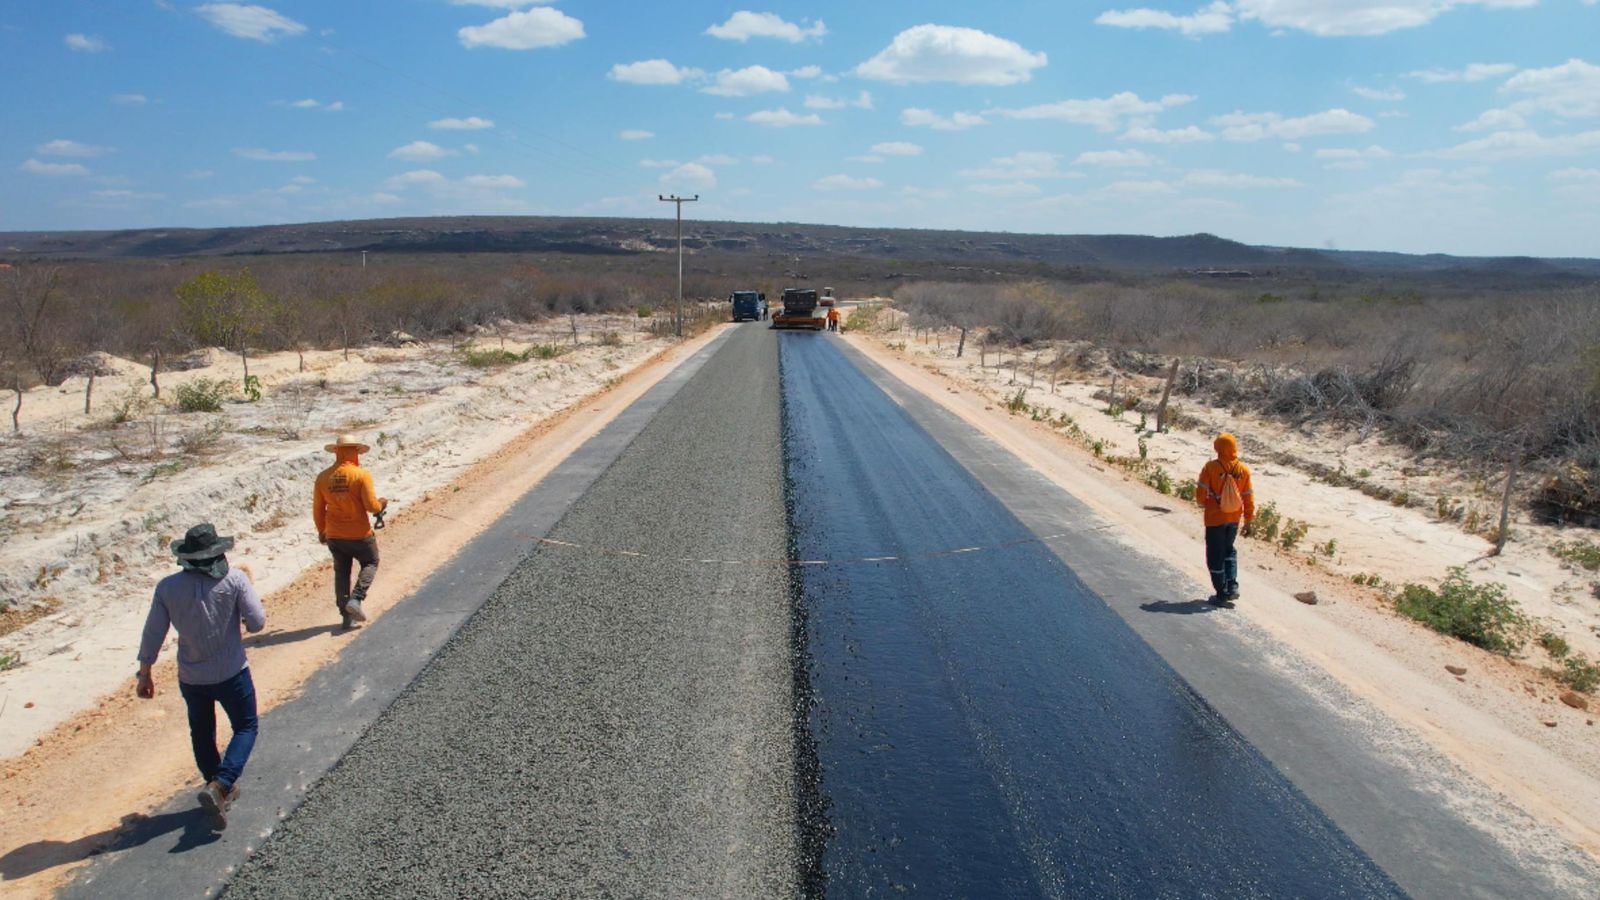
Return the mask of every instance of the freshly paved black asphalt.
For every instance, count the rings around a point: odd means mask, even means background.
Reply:
[[[1389,897],[1400,893],[1382,871],[1218,715],[1046,547],[1037,543],[969,554],[929,556],[947,550],[1028,540],[1033,534],[822,335],[793,335],[781,343],[794,541],[800,558],[836,559],[895,554],[901,561],[801,568],[810,649],[809,682],[816,701],[811,720],[831,831],[823,858],[828,896],[1047,897]]]

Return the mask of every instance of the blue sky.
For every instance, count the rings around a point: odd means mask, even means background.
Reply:
[[[671,215],[660,192],[701,195],[686,213],[700,218],[1066,233],[1216,234],[1250,243],[1465,254],[1600,255],[1600,7],[1595,0],[1012,0],[993,2],[624,3],[595,0],[389,0],[383,4],[264,0],[264,5],[140,0],[12,0],[0,15],[0,230],[232,225],[429,214]]]

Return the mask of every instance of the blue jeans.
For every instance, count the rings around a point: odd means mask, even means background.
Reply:
[[[186,702],[194,756],[203,778],[208,782],[215,780],[226,790],[230,789],[241,775],[257,737],[258,723],[256,696],[250,671],[248,667],[221,683],[207,685],[179,684],[181,694]],[[216,724],[215,706],[221,704],[234,732],[224,754],[220,756],[216,745]]]
[[[1212,583],[1217,595],[1223,597],[1228,597],[1238,592],[1238,558],[1235,542],[1240,527],[1237,522],[1205,528],[1206,561]]]

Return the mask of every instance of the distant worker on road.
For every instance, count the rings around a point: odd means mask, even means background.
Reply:
[[[1217,457],[1205,464],[1197,480],[1196,499],[1204,511],[1206,562],[1215,593],[1208,600],[1215,605],[1228,606],[1239,598],[1238,559],[1235,543],[1242,523],[1247,529],[1254,516],[1255,505],[1249,468],[1239,460],[1239,443],[1232,434],[1222,433],[1213,441]]]
[[[185,701],[194,757],[205,784],[198,801],[219,827],[225,827],[227,810],[240,794],[238,783],[258,736],[257,699],[240,632],[241,625],[251,633],[262,631],[267,618],[259,596],[246,572],[230,569],[225,554],[235,544],[232,537],[219,536],[211,523],[190,527],[183,540],[170,544],[181,570],[162,579],[156,587],[139,646],[136,697],[149,700],[157,695],[152,670],[170,627],[178,631],[177,665],[180,694]],[[221,704],[233,733],[224,753],[218,754],[215,706]]]
[[[841,315],[840,310],[836,307],[829,307],[827,314],[827,329],[831,332],[838,332],[841,319]]]
[[[359,465],[359,456],[371,448],[345,433],[324,448],[336,456],[335,464],[318,475],[314,491],[313,516],[319,541],[328,547],[334,562],[334,593],[343,629],[351,629],[368,618],[362,605],[370,589],[379,565],[379,553],[375,533],[367,514],[382,514],[389,501],[376,495],[371,474]],[[352,588],[351,573],[353,564],[359,564],[359,573]]]

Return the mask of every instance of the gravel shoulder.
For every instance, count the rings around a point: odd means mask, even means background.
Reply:
[[[783,558],[785,542],[776,345],[771,332],[752,326],[737,330],[560,521],[549,537],[581,546],[544,546],[522,563],[279,828],[226,889],[230,898],[325,896],[781,896],[795,893],[797,859],[788,580],[783,566],[713,565],[683,560],[701,558]],[[635,551],[644,557],[595,552],[595,548]]]

